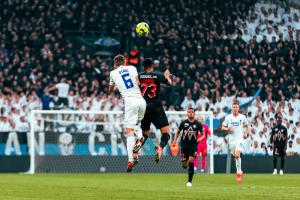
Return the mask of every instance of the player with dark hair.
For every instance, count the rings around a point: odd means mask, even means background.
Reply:
[[[150,126],[152,122],[155,127],[161,131],[161,140],[159,145],[155,147],[155,161],[159,163],[162,153],[162,149],[167,145],[170,138],[169,131],[169,125],[167,117],[160,99],[160,88],[162,83],[169,86],[173,83],[172,82],[170,77],[171,75],[168,69],[163,73],[154,71],[154,64],[152,58],[146,58],[143,63],[144,72],[140,73],[139,78],[141,92],[146,101],[147,105],[145,114],[144,118],[141,122],[141,127],[143,131],[143,138],[137,140],[134,147],[133,152],[136,162],[138,162],[137,157],[139,149],[144,145],[149,135],[150,131]]]
[[[287,146],[287,140],[288,142],[287,133],[287,129],[286,127],[282,125],[282,115],[281,113],[277,113],[275,116],[277,123],[277,125],[276,126],[272,128],[270,140],[270,142],[273,147],[273,162],[274,170],[273,175],[277,174],[277,157],[280,157],[281,159],[281,164],[280,175],[283,175],[283,173],[285,158]]]
[[[192,108],[188,108],[187,112],[188,116],[188,119],[182,121],[177,131],[173,141],[172,144],[175,144],[181,131],[182,131],[181,140],[181,163],[182,167],[186,169],[188,166],[188,178],[187,187],[191,187],[192,185],[192,181],[194,173],[194,160],[197,156],[197,149],[199,140],[199,136],[203,131],[203,127],[200,122],[195,119],[195,110]]]

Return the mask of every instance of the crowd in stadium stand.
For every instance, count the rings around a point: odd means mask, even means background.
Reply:
[[[112,35],[121,34],[121,53],[125,53],[129,63],[140,67],[141,60],[146,57],[153,57],[158,70],[169,69],[173,75],[173,86],[163,88],[162,102],[168,110],[183,110],[192,105],[200,111],[213,111],[215,118],[221,119],[235,97],[243,104],[251,99],[261,87],[261,93],[244,112],[248,116],[251,123],[248,153],[255,154],[270,154],[268,143],[270,129],[274,123],[274,114],[279,111],[284,113],[286,125],[289,131],[289,154],[300,154],[300,89],[299,85],[300,79],[300,10],[282,3],[275,3],[247,0],[238,2],[230,0],[221,4],[216,0],[190,1],[180,1],[164,0],[156,2],[148,1],[111,1],[94,3],[90,0],[76,2],[64,0],[43,1],[33,0],[22,1],[18,0],[0,1],[1,12],[0,17],[1,24],[0,37],[0,100],[1,116],[17,115],[11,120],[16,124],[25,123],[29,112],[33,109],[72,109],[95,110],[123,110],[122,100],[106,95],[109,81],[109,73],[112,69],[112,57],[105,58],[94,55],[88,51],[85,45],[78,46],[66,35],[67,31],[78,31],[85,33],[89,31],[100,30]],[[141,20],[148,22],[151,29],[149,37],[139,38],[135,35],[134,25]],[[226,137],[216,137],[215,153],[226,153]]]

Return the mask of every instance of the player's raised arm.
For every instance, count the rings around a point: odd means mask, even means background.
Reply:
[[[164,82],[165,84],[171,86],[172,85],[172,81],[170,77],[171,77],[171,74],[169,70],[167,69],[164,73],[164,75],[167,81]]]
[[[134,67],[134,76],[137,84],[140,85],[139,74],[137,71],[136,67]]]

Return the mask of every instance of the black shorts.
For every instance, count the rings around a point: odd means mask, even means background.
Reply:
[[[197,146],[199,145],[195,144],[191,144],[189,145],[182,145],[181,148],[181,162],[186,162],[189,158],[190,157],[197,157]]]
[[[169,125],[167,117],[161,102],[154,102],[148,103],[147,101],[147,105],[145,114],[143,119],[141,122],[142,131],[143,130],[150,130],[150,126],[152,122],[156,128],[159,129]]]
[[[57,106],[61,106],[59,105],[64,104],[62,105],[68,107],[69,105],[69,103],[68,98],[59,97],[57,102]]]
[[[273,150],[273,156],[275,156],[280,157],[285,156],[286,152],[285,154],[285,150],[284,147],[279,146],[275,146]]]

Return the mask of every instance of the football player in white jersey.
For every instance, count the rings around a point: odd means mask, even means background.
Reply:
[[[133,66],[123,66],[125,62],[125,56],[119,54],[119,55],[115,56],[114,61],[114,70],[110,74],[109,92],[110,94],[114,93],[115,87],[119,90],[123,98],[125,107],[124,115],[124,125],[126,130],[127,138],[127,145],[128,159],[127,172],[131,172],[134,165],[135,164],[133,156],[133,148],[135,143],[135,139],[134,134],[136,128],[141,130],[136,132],[138,138],[142,138],[142,131],[138,125],[144,117],[145,112],[146,108],[146,103],[142,95],[139,87],[138,74],[137,69]]]
[[[236,172],[236,181],[241,182],[243,177],[243,173],[241,169],[241,159],[240,155],[242,152],[244,148],[245,144],[245,140],[248,136],[248,123],[245,115],[239,113],[239,105],[238,101],[234,101],[232,105],[232,113],[226,116],[224,121],[222,125],[222,129],[223,131],[227,131],[229,133],[228,137],[229,141],[228,140],[230,150],[232,155],[235,157],[237,174]]]

